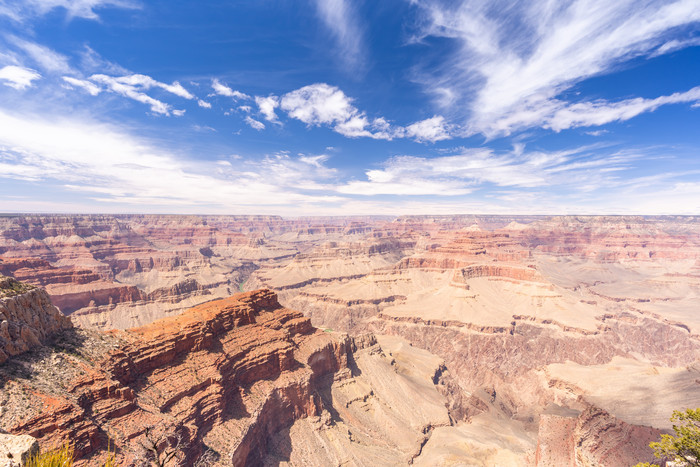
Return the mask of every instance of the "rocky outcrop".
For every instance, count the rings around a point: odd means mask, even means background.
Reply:
[[[542,467],[577,466],[607,466],[634,465],[642,460],[654,463],[655,458],[649,443],[660,438],[660,430],[649,427],[631,425],[617,419],[602,409],[589,406],[576,417],[571,417],[552,415],[542,415],[540,419],[537,449],[535,459],[535,464]]]
[[[24,466],[31,458],[39,453],[39,445],[36,439],[27,435],[11,435],[0,432],[0,467],[15,467]]]
[[[10,356],[17,355],[45,342],[57,331],[72,327],[70,319],[62,314],[51,302],[45,291],[28,286],[8,277],[0,276],[0,364],[4,363]]]
[[[74,440],[77,454],[86,459],[94,458],[106,447],[107,435],[124,460],[129,458],[131,450],[144,435],[145,426],[164,426],[183,437],[187,445],[184,454],[189,463],[208,448],[231,458],[235,466],[261,458],[266,452],[265,442],[268,436],[302,417],[319,415],[322,407],[317,395],[319,381],[325,376],[347,367],[353,341],[343,335],[333,335],[316,330],[301,313],[282,308],[273,292],[262,290],[200,305],[177,317],[167,318],[122,334],[123,344],[94,366],[83,367],[82,374],[67,384],[65,396],[56,399],[41,413],[11,429],[12,433],[25,433],[39,438],[41,443],[48,446],[66,438]]]

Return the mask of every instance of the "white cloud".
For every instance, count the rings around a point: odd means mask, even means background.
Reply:
[[[220,95],[234,98],[234,100],[251,99],[249,95],[243,93],[237,90],[234,90],[226,85],[222,83],[217,79],[212,79],[212,87],[216,94]]]
[[[0,3],[0,15],[5,15],[16,21],[20,21],[35,16],[43,15],[55,9],[60,8],[65,10],[68,17],[71,18],[77,17],[95,20],[100,19],[95,10],[101,8],[107,7],[130,8],[137,8],[138,4],[134,1],[124,0],[23,0],[18,2],[10,1]]]
[[[96,72],[113,75],[125,75],[129,74],[129,71],[118,64],[105,59],[97,52],[86,44],[81,52],[79,52],[81,70],[86,73],[96,73]]]
[[[359,114],[358,110],[351,104],[351,100],[339,88],[323,83],[309,85],[286,94],[282,97],[280,107],[288,113],[290,117],[300,120],[308,125],[317,126],[324,124],[329,125],[346,122]]]
[[[459,45],[457,52],[445,59],[436,76],[426,80],[429,90],[436,93],[440,89],[446,89],[454,96],[442,101],[455,108],[466,109],[470,132],[481,132],[489,135],[504,134],[530,126],[540,125],[557,110],[567,107],[569,103],[556,100],[562,92],[584,79],[611,71],[622,62],[639,55],[664,52],[657,48],[670,30],[700,20],[700,11],[695,0],[678,0],[673,2],[624,0],[575,0],[568,2],[541,0],[510,5],[506,8],[498,8],[487,2],[468,0],[447,4],[438,0],[414,0],[424,13],[424,27],[419,35],[445,37],[455,40]],[[508,119],[515,113],[519,118]]]
[[[406,127],[406,135],[415,139],[421,142],[434,142],[451,138],[450,132],[450,128],[447,124],[442,116],[434,116],[434,117],[414,123]]]
[[[63,183],[66,189],[84,193],[86,205],[104,212],[112,204],[115,210],[131,209],[179,212],[197,209],[224,212],[257,212],[281,209],[290,212],[308,209],[315,203],[338,203],[342,198],[321,193],[312,195],[302,194],[299,190],[319,190],[324,187],[317,182],[335,173],[320,163],[316,165],[282,154],[225,165],[213,161],[199,161],[169,153],[112,126],[93,122],[30,116],[0,110],[0,178],[27,180],[43,184],[49,179],[54,187],[57,181]]]
[[[358,66],[362,64],[362,33],[358,25],[355,12],[349,1],[345,0],[315,0],[315,5],[319,16],[325,25],[332,34],[337,42],[339,51],[338,56],[356,71]]]
[[[212,108],[212,104],[201,99],[198,99],[198,103],[199,107],[210,109]]]
[[[596,136],[594,137],[601,136],[604,134],[608,133],[608,130],[601,129],[599,130],[595,130],[583,132],[586,134],[590,136]]]
[[[18,90],[22,90],[32,86],[32,82],[41,78],[41,75],[35,71],[27,68],[11,65],[0,68],[0,81],[5,85]]]
[[[371,121],[364,112],[360,111],[353,105],[352,100],[339,88],[323,83],[315,83],[290,92],[282,96],[280,100],[280,108],[287,112],[289,116],[301,121],[309,126],[328,126],[338,133],[350,138],[365,137],[389,140],[406,137],[413,138],[419,141],[427,141],[432,142],[450,138],[451,126],[447,124],[443,116],[436,116],[426,120],[414,123],[405,128],[398,126],[392,125],[383,117],[376,118]]]
[[[237,107],[239,110],[248,113],[250,113],[252,110],[251,106],[245,105]]]
[[[180,110],[176,109],[172,111],[172,112],[174,116],[179,117],[184,116],[186,112],[186,110]]]
[[[67,210],[87,212],[122,212],[127,211],[189,213],[194,212],[230,212],[294,215],[356,214],[453,213],[476,212],[535,214],[569,213],[586,214],[691,214],[699,209],[700,189],[694,180],[698,172],[674,163],[674,171],[658,171],[658,163],[642,168],[655,154],[651,152],[615,152],[599,145],[556,152],[529,151],[522,145],[504,153],[486,149],[460,149],[457,154],[434,158],[405,156],[389,159],[382,167],[367,170],[365,181],[343,181],[338,171],[328,165],[327,155],[300,154],[295,157],[286,152],[248,159],[235,155],[209,160],[198,160],[168,151],[111,125],[51,115],[39,116],[0,109],[0,178],[43,187],[25,201],[12,200],[12,209],[18,211]],[[80,193],[80,204],[55,204],[56,193]],[[632,178],[623,176],[623,171],[636,174]],[[694,159],[690,156],[688,167],[694,167]],[[51,193],[42,198],[44,187]]]
[[[264,123],[260,122],[261,121],[256,120],[249,116],[246,116],[245,121],[246,123],[254,129],[258,131],[265,129],[265,127]]]
[[[279,99],[275,96],[262,97],[260,96],[255,96],[255,101],[259,108],[260,112],[266,120],[271,122],[278,123],[279,121],[277,116],[275,110],[279,105]]]
[[[695,102],[700,101],[700,85],[686,92],[663,96],[653,99],[635,98],[613,103],[605,101],[582,102],[557,109],[554,113],[544,119],[544,127],[558,131],[569,128],[588,126],[597,126],[612,122],[628,120],[642,113],[652,111],[663,105],[680,103]]]
[[[512,151],[500,154],[488,149],[463,149],[460,154],[433,158],[406,156],[395,157],[387,161],[382,169],[367,170],[367,181],[351,181],[338,187],[339,192],[348,194],[365,195],[387,194],[398,195],[431,195],[452,196],[465,195],[487,184],[503,187],[514,187],[526,189],[542,187],[552,188],[558,185],[570,185],[571,179],[577,179],[578,191],[584,191],[594,186],[599,188],[615,181],[614,172],[625,169],[630,162],[640,158],[635,154],[607,154],[603,157],[590,155],[589,148],[579,148],[570,151],[548,152],[537,151],[525,152],[523,146],[516,146]]]
[[[97,96],[101,92],[101,88],[93,83],[89,81],[66,76],[65,75],[62,79],[71,86],[77,87],[81,88],[93,96]]]
[[[122,83],[119,79],[100,74],[95,74],[90,77],[90,80],[106,85],[111,91],[150,106],[152,112],[169,116],[171,107],[167,104],[139,91],[137,87],[129,84]]]
[[[682,40],[678,40],[676,39],[666,42],[653,52],[651,56],[654,57],[662,55],[686,48],[700,45],[700,37],[693,38]]]
[[[149,76],[138,74],[127,75],[118,77],[113,77],[102,74],[96,74],[89,77],[91,81],[106,85],[111,91],[145,104],[149,105],[154,113],[169,115],[171,106],[142,92],[155,87],[163,89],[178,96],[188,99],[193,99],[196,97],[190,93],[176,81],[171,84],[163,83],[155,80]],[[184,115],[184,111],[173,111],[176,116]]]
[[[32,42],[21,39],[15,36],[8,36],[9,41],[20,49],[36,64],[45,71],[66,74],[72,73],[73,71],[68,61],[67,57],[45,46]]]
[[[209,126],[203,126],[196,124],[195,123],[192,127],[195,131],[200,132],[214,132],[218,131],[214,128]]]

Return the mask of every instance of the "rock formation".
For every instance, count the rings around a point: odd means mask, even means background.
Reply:
[[[0,432],[0,467],[18,467],[24,465],[34,456],[39,453],[39,445],[36,439],[27,435],[12,435]]]
[[[588,217],[427,216],[287,219],[270,216],[20,216],[0,218],[0,272],[45,288],[59,306],[79,324],[103,329],[141,327],[122,333],[102,334],[110,358],[71,373],[72,386],[50,392],[58,419],[18,420],[13,426],[35,431],[64,419],[94,457],[110,438],[126,447],[126,438],[144,436],[129,426],[168,419],[189,442],[260,463],[335,464],[455,463],[523,465],[586,464],[617,465],[649,460],[648,441],[668,427],[671,409],[700,406],[700,325],[700,220],[690,217]],[[190,312],[176,318],[186,308],[242,290],[273,289],[283,307],[242,316],[222,318],[238,324],[220,334],[200,330]],[[429,402],[413,413],[393,392]],[[362,344],[332,330],[377,337]],[[260,346],[244,340],[242,330],[259,335]],[[233,350],[237,341],[254,360],[249,362]],[[213,363],[217,351],[237,364]],[[208,312],[207,303],[194,315],[220,321]],[[315,331],[306,319],[284,307],[299,310],[324,332]],[[282,422],[270,419],[266,407],[280,411]],[[265,302],[267,292],[257,292],[253,302]],[[259,373],[268,379],[252,381],[248,375]],[[236,390],[222,381],[234,377]],[[85,342],[101,348],[93,336]],[[416,367],[409,360],[428,362]]]
[[[91,462],[104,458],[107,447],[116,448],[120,461],[134,459],[148,427],[168,427],[169,435],[182,437],[182,462],[191,463],[206,451],[214,452],[224,465],[256,465],[288,454],[282,443],[290,429],[316,433],[316,441],[294,438],[292,443],[309,443],[302,459],[313,463],[342,458],[379,459],[386,463],[399,456],[407,462],[418,453],[432,427],[451,424],[444,397],[436,390],[431,378],[441,363],[437,358],[408,347],[396,350],[396,357],[388,358],[373,336],[351,339],[347,335],[317,330],[301,313],[282,308],[273,292],[261,290],[203,304],[177,316],[163,319],[146,326],[111,335],[118,346],[93,362],[67,355],[60,360],[66,378],[47,387],[45,374],[36,376],[44,382],[28,391],[42,403],[3,428],[37,437],[44,448],[71,440],[80,459]],[[397,341],[390,341],[390,348],[402,345]],[[407,398],[393,393],[398,387]],[[376,426],[385,423],[383,432]],[[369,444],[375,447],[364,453]]]
[[[72,327],[71,321],[52,305],[48,296],[44,290],[35,288],[17,281],[11,277],[0,276],[0,364],[4,363],[10,356],[17,355],[45,343],[55,332]]]

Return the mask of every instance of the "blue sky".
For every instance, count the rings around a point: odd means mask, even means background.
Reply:
[[[700,214],[700,2],[696,0],[477,1],[407,0],[366,1],[336,0],[167,1],[153,0],[0,0],[0,212],[113,212],[314,215],[494,213],[499,214]]]

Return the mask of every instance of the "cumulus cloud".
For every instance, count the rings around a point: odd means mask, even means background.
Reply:
[[[620,63],[637,56],[672,51],[681,44],[661,46],[669,30],[700,21],[700,11],[695,0],[657,1],[640,2],[633,0],[577,0],[566,2],[543,0],[513,4],[506,8],[495,8],[492,3],[470,0],[448,3],[438,0],[414,0],[424,14],[417,40],[427,36],[445,37],[453,40],[460,46],[436,68],[438,72],[424,79],[428,90],[440,95],[437,100],[456,109],[467,109],[466,119],[470,130],[490,135],[505,134],[549,121],[555,113],[571,104],[557,100],[561,93],[582,80],[614,70]],[[519,118],[506,118],[515,114]]]
[[[351,100],[339,88],[323,83],[306,86],[291,92],[283,96],[281,102],[281,108],[287,112],[291,118],[295,118],[309,125],[318,126],[322,124],[332,124],[346,122],[359,113],[355,107],[351,104]]]
[[[279,101],[278,97],[274,96],[270,96],[266,97],[256,96],[255,101],[258,106],[260,113],[264,116],[265,120],[276,123],[280,122],[274,110],[279,106]]]
[[[265,129],[265,127],[264,123],[260,122],[261,121],[256,120],[249,116],[246,116],[245,120],[244,120],[249,126],[258,131]]]
[[[87,80],[78,79],[73,77],[67,76],[63,76],[63,81],[72,87],[76,87],[80,88],[84,90],[93,96],[97,96],[101,92],[101,88],[95,84]]]
[[[201,99],[198,99],[197,104],[198,102],[199,107],[210,109],[211,109],[212,106],[211,103],[205,101]]]
[[[34,70],[18,66],[8,65],[0,69],[0,83],[18,90],[22,90],[32,86],[32,82],[41,78],[40,74]]]
[[[434,116],[434,117],[414,123],[406,127],[406,135],[415,139],[421,142],[434,142],[451,138],[450,131],[450,126],[445,121],[444,117],[440,116]]]
[[[232,97],[235,100],[247,99],[251,99],[250,96],[237,90],[234,90],[226,85],[222,83],[217,79],[212,79],[212,88],[216,94],[228,97]]]
[[[291,117],[301,121],[309,126],[326,126],[343,135],[350,138],[365,137],[389,140],[396,138],[409,137],[421,141],[428,141],[433,142],[450,137],[449,126],[445,122],[443,117],[439,116],[410,125],[406,128],[391,125],[387,120],[381,117],[370,120],[365,113],[356,108],[349,97],[339,88],[323,83],[315,83],[290,92],[282,96],[280,100],[280,108]]]

